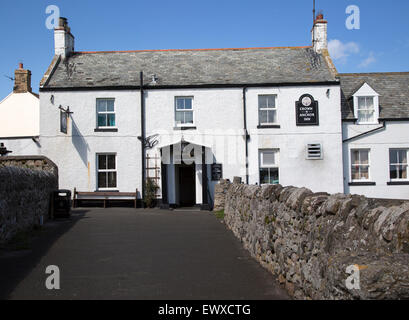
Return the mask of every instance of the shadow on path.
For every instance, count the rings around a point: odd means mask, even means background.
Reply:
[[[20,282],[25,279],[36,266],[43,256],[45,256],[49,250],[57,240],[67,232],[80,220],[86,218],[86,213],[90,210],[74,210],[70,219],[60,219],[48,221],[39,232],[34,235],[29,241],[30,245],[28,249],[20,250],[6,247],[5,249],[0,250],[0,299],[4,300],[9,298],[10,295]]]

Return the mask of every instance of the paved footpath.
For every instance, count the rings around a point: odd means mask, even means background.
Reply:
[[[111,208],[107,209],[74,209],[71,220],[50,222],[33,241],[30,250],[20,251],[0,251],[0,298],[5,299],[188,299],[287,299],[287,296],[271,275],[258,264],[242,247],[240,243],[227,228],[209,212],[150,210],[123,208]],[[47,290],[45,286],[47,275],[45,271],[48,265],[59,266],[61,279],[60,290]]]

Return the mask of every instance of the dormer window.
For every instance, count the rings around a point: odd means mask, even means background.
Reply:
[[[366,83],[359,88],[353,96],[354,108],[354,115],[357,120],[357,124],[377,124],[379,116],[379,96],[376,91],[375,91]]]
[[[375,119],[374,98],[375,97],[358,97],[357,116],[358,114],[357,118],[359,123],[374,123]]]

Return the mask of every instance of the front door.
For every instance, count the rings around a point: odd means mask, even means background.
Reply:
[[[179,167],[179,193],[180,205],[185,207],[188,206],[194,206],[196,203],[195,180],[195,165],[183,165]]]

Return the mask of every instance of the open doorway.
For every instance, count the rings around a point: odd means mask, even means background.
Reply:
[[[195,164],[190,165],[186,165],[182,164],[183,165],[178,165],[179,195],[179,203],[181,207],[188,207],[196,205],[196,192],[195,169]]]

